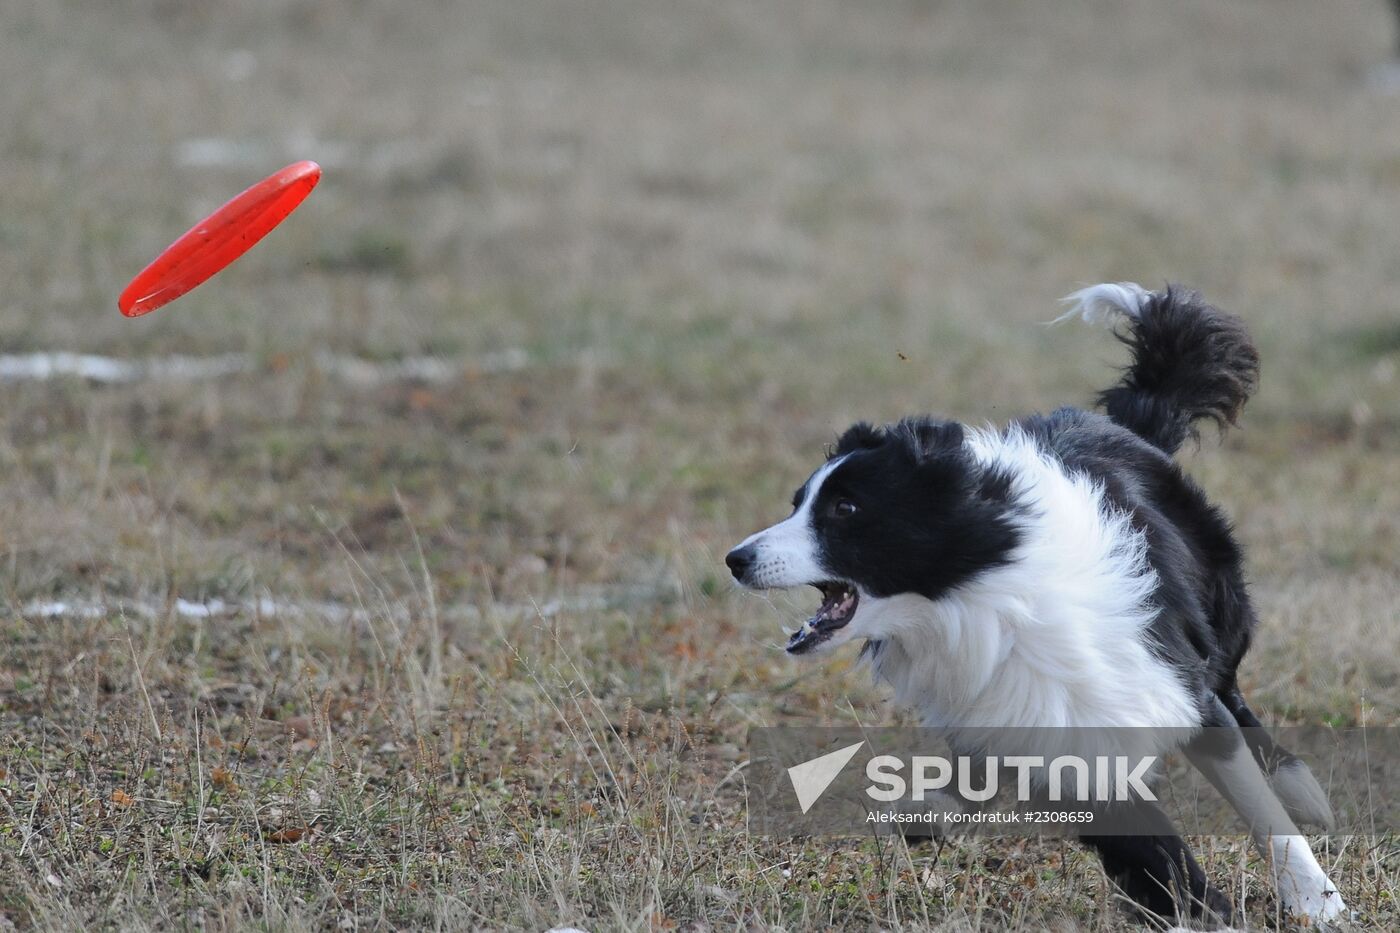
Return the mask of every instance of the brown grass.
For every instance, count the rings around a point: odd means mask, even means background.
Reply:
[[[1399,714],[1396,547],[1400,510],[1399,109],[1366,81],[1391,44],[1381,3],[914,2],[528,3],[66,3],[14,0],[4,14],[0,149],[0,352],[60,349],[128,355],[251,353],[260,372],[197,385],[0,384],[0,925],[43,928],[750,927],[1120,928],[1096,864],[1074,848],[1007,841],[915,849],[856,842],[760,840],[744,833],[741,748],[753,724],[897,720],[848,662],[793,666],[775,646],[792,605],[732,593],[719,560],[725,548],[771,516],[845,423],[928,409],[974,421],[1085,399],[1108,378],[1117,350],[1101,333],[1044,327],[1057,296],[1093,280],[1185,281],[1249,320],[1264,353],[1264,386],[1235,434],[1187,455],[1192,470],[1233,514],[1249,547],[1263,630],[1244,677],[1274,720],[1393,723]],[[128,322],[112,306],[125,279],[201,213],[273,168],[302,157],[326,162],[326,180],[292,221],[216,282],[150,317]],[[1349,900],[1376,930],[1397,926],[1394,844],[1354,838],[1325,854]],[[424,353],[466,361],[462,379],[358,387],[320,371],[315,355],[326,350],[383,360]],[[1262,925],[1275,910],[1254,858],[1235,840],[1205,840],[1202,856]],[[175,598],[307,605],[307,613],[243,611],[203,620],[176,613]],[[22,608],[53,598],[113,606],[94,618],[42,618]],[[513,347],[528,354],[520,372],[469,366]]]

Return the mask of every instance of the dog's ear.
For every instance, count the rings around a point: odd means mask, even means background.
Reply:
[[[950,421],[938,421],[926,418],[910,419],[900,421],[896,431],[918,463],[960,452],[965,438],[962,424]]]
[[[906,454],[914,465],[920,481],[926,488],[937,490],[942,494],[973,494],[977,470],[965,446],[965,433],[962,425],[956,422],[935,420],[928,418],[910,418],[900,422],[893,433],[897,435]]]
[[[835,448],[828,451],[828,459],[848,454],[860,450],[876,449],[886,442],[886,435],[881,429],[877,428],[866,422],[858,422],[846,430],[839,439]]]

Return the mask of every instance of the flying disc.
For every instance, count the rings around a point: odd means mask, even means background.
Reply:
[[[129,317],[144,315],[184,295],[238,259],[297,208],[319,181],[322,169],[314,161],[300,161],[286,167],[250,187],[194,226],[170,245],[133,279],[119,296],[118,305],[122,314]]]

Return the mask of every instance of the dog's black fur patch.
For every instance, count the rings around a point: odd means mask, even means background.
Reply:
[[[913,592],[933,600],[973,575],[1009,561],[1019,535],[1010,517],[1015,508],[1008,498],[1009,480],[998,472],[985,473],[965,451],[963,426],[954,422],[910,418],[884,429],[860,423],[845,431],[831,456],[841,461],[820,486],[811,519],[822,547],[823,563],[835,579],[858,581],[867,592],[879,597]],[[854,513],[842,516],[835,507],[843,501],[855,505]]]

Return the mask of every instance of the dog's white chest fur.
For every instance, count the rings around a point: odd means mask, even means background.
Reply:
[[[988,431],[971,433],[968,442],[977,459],[1009,470],[1016,499],[1025,504],[1022,541],[1009,565],[989,571],[937,601],[910,594],[863,600],[866,626],[884,636],[870,659],[876,676],[893,688],[897,701],[917,711],[928,725],[1029,727],[1112,726],[1195,727],[1201,716],[1174,670],[1153,653],[1147,628],[1155,613],[1150,598],[1158,582],[1146,559],[1146,541],[1125,516],[1106,508],[1101,490],[1085,477],[1067,475],[1058,462],[1040,452],[1030,438],[1015,430],[1004,436]]]

